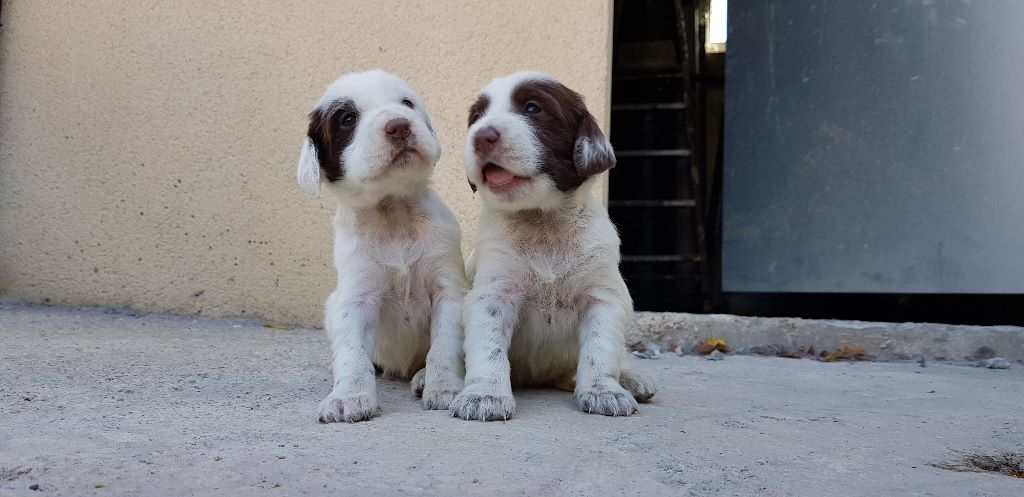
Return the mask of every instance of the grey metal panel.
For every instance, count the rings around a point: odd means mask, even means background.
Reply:
[[[724,183],[723,290],[786,292],[1024,293],[1024,0],[904,0],[791,0],[767,1],[730,1],[729,23]]]

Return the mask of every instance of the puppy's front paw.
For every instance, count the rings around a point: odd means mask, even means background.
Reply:
[[[514,398],[509,394],[503,394],[492,388],[482,385],[471,385],[455,397],[450,406],[450,411],[454,417],[469,420],[480,420],[484,421],[499,420],[507,420],[515,414],[516,406]]]
[[[376,397],[367,394],[352,396],[338,396],[333,393],[321,401],[319,408],[319,419],[320,423],[343,422],[355,422],[368,420],[380,413]]]
[[[598,386],[588,389],[578,390],[574,396],[578,406],[582,411],[595,414],[601,414],[609,416],[628,416],[639,412],[638,405],[632,394],[620,386]]]
[[[657,390],[654,384],[649,378],[634,371],[625,370],[620,373],[619,381],[622,387],[629,391],[638,402],[648,402],[655,394]]]

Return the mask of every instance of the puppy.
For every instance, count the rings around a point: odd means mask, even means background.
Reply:
[[[637,401],[648,401],[656,391],[649,381],[625,368],[627,359],[623,336],[632,316],[632,301],[618,268],[620,240],[603,204],[591,194],[599,174],[615,165],[614,151],[578,94],[545,74],[521,72],[496,79],[486,86],[470,109],[465,164],[471,189],[478,190],[483,202],[475,248],[466,264],[472,287],[464,304],[466,387],[452,402],[451,413],[458,418],[486,420],[509,419],[516,409],[511,386],[551,386],[574,391],[575,403],[585,412],[624,417],[638,412]]]
[[[461,305],[467,286],[460,248],[460,232],[456,219],[428,185],[429,176],[442,151],[421,100],[398,77],[379,70],[345,75],[330,85],[312,111],[298,166],[298,183],[312,194],[323,188],[337,199],[333,260],[338,272],[338,286],[326,301],[325,324],[332,350],[333,390],[319,405],[320,422],[355,422],[369,419],[378,414],[374,366],[385,374],[406,378],[418,370],[411,384],[427,409],[446,409],[463,384]]]

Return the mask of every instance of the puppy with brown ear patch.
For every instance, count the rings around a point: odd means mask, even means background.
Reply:
[[[297,171],[299,184],[309,192],[328,191],[337,201],[333,258],[338,274],[337,287],[326,302],[325,327],[331,343],[334,387],[318,408],[320,422],[363,421],[378,414],[375,366],[386,374],[407,378],[418,370],[411,385],[427,409],[446,409],[463,384],[461,306],[467,287],[460,247],[460,231],[456,219],[427,184],[442,150],[420,98],[394,75],[377,70],[345,75],[330,85],[313,110]]]
[[[628,357],[623,339],[633,313],[631,297],[618,269],[620,240],[603,204],[591,194],[599,174],[615,165],[615,154],[579,95],[545,74],[521,72],[496,79],[485,87],[470,110],[465,160],[469,183],[483,200],[475,249],[467,262],[467,272],[473,284],[464,304],[466,386],[451,404],[451,413],[458,418],[486,420],[507,419],[516,412],[512,386],[551,386],[573,390],[577,406],[585,412],[624,417],[638,412],[637,401],[648,401],[656,391],[650,382],[627,368]]]

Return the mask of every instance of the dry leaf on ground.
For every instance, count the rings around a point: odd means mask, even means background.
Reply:
[[[823,352],[823,361],[830,361],[844,360],[861,361],[870,360],[870,358],[863,348],[856,345],[841,343],[836,350],[830,353]]]
[[[698,345],[697,349],[697,353],[701,355],[706,355],[711,353],[716,350],[727,354],[730,350],[725,339],[717,337],[708,337],[704,342]]]

